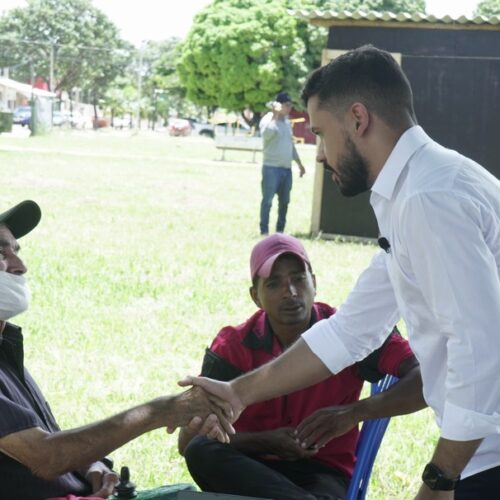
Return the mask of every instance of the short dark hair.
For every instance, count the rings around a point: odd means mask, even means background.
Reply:
[[[390,53],[370,45],[365,45],[343,54],[326,65],[316,70],[309,76],[301,95],[306,107],[310,97],[317,96],[319,101],[319,107],[328,108],[335,113],[344,113],[353,102],[362,102],[370,112],[374,113],[391,127],[397,127],[406,122],[410,118],[416,122],[413,104],[413,97],[410,84],[406,76],[397,62]]]

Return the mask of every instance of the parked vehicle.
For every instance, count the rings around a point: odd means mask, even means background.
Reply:
[[[26,125],[30,126],[31,117],[32,113],[31,106],[22,106],[18,107],[14,110],[13,117],[13,123],[22,125],[23,127]]]
[[[206,122],[200,122],[194,119],[189,119],[193,134],[214,138],[214,125]]]
[[[123,115],[125,116],[118,117],[114,117],[112,121],[112,126],[115,128],[123,129],[124,128],[132,128],[132,117],[129,115]]]
[[[186,119],[177,118],[173,118],[169,120],[168,129],[170,136],[189,136],[192,131],[192,127],[190,121]]]
[[[55,126],[78,128],[85,128],[85,120],[82,114],[76,111],[72,112],[68,110],[54,110],[52,117],[52,125]]]
[[[71,127],[76,128],[82,129],[87,127],[86,126],[87,122],[83,114],[77,111],[73,111],[73,112],[68,113],[68,117]]]
[[[232,123],[223,122],[214,124],[205,122],[200,122],[193,119],[187,119],[190,121],[193,132],[194,133],[199,135],[213,138],[218,135],[235,135],[250,134],[250,127],[242,120]]]
[[[59,111],[53,111],[52,120],[52,125],[55,126],[62,126],[68,123],[68,117],[63,112]]]

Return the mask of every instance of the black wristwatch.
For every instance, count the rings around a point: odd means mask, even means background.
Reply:
[[[436,465],[431,462],[426,465],[423,472],[422,477],[423,482],[432,490],[437,491],[450,491],[455,490],[457,486],[460,479],[460,475],[454,478],[450,478],[445,476],[441,469]]]

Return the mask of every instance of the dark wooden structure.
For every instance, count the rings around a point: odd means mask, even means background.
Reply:
[[[412,85],[416,112],[419,123],[434,140],[475,160],[500,179],[500,19],[496,17],[488,19],[480,17],[473,20],[463,17],[457,19],[420,16],[361,14],[316,13],[308,16],[311,23],[329,26],[328,48],[325,52],[324,62],[346,51],[368,43],[393,53],[400,62]],[[312,231],[361,237],[376,237],[378,232],[368,194],[349,199],[343,198],[329,176],[318,169],[315,190]]]

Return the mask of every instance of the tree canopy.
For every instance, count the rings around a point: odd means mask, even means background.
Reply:
[[[313,8],[343,10],[386,10],[394,12],[425,12],[425,0],[272,0],[215,0],[196,15],[191,29],[184,43],[178,69],[181,81],[187,89],[187,97],[198,105],[223,107],[230,110],[239,111],[249,108],[255,112],[263,112],[266,103],[279,91],[286,90],[296,101],[308,73],[320,64],[321,51],[326,45],[326,30],[312,26],[290,14],[289,9],[309,9]]]
[[[286,12],[286,1],[246,0],[216,0],[196,15],[192,28],[184,43],[181,60],[178,68],[181,80],[187,88],[187,97],[198,105],[213,106],[220,106],[230,110],[242,110],[248,106],[257,111],[263,110],[266,102],[285,86],[289,92],[298,91],[307,70],[304,62],[305,44],[298,36],[296,20]]]
[[[161,42],[151,42],[148,44],[147,57],[147,71],[145,77],[144,93],[150,97],[152,114],[167,117],[173,109],[181,115],[188,115],[197,114],[194,110],[193,104],[186,100],[186,87],[181,83],[177,69],[177,65],[181,55],[181,50],[182,44],[180,38],[172,37]]]
[[[75,87],[91,90],[95,98],[103,93],[116,76],[122,72],[129,59],[131,46],[120,38],[116,26],[98,9],[92,6],[90,0],[28,0],[27,6],[10,10],[0,18],[0,66],[9,67],[11,76],[22,81],[32,81],[37,75],[50,82],[51,55],[54,80],[52,91],[70,90]]]
[[[479,3],[475,11],[475,15],[482,15],[487,17],[494,16],[500,16],[500,0],[484,0]]]

